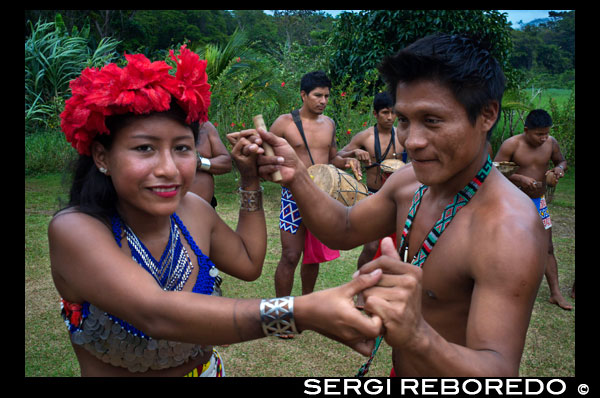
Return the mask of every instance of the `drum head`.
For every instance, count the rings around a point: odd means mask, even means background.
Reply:
[[[516,172],[519,167],[516,163],[512,162],[504,161],[500,161],[502,162],[493,162],[493,164],[504,176],[508,178],[511,175]]]
[[[346,206],[351,206],[360,200],[368,197],[368,191],[366,187],[363,183],[358,181],[351,175],[341,170],[330,164],[318,164],[309,167],[308,172],[316,185],[330,196]]]
[[[309,167],[308,172],[311,177],[315,183],[318,187],[332,197],[334,191],[337,191],[338,187],[338,181],[337,174],[334,166],[333,169],[326,164],[317,164]]]
[[[398,159],[387,159],[381,162],[381,170],[384,172],[388,173],[392,173],[405,165],[405,163]]]

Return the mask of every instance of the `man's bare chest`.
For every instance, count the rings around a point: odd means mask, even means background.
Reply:
[[[521,142],[517,147],[512,157],[512,161],[520,166],[520,171],[529,170],[542,170],[545,172],[552,155],[552,145],[549,141],[536,148]]]

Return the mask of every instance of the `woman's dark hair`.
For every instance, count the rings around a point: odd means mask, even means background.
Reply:
[[[456,98],[464,107],[471,123],[475,123],[477,117],[491,101],[497,101],[500,107],[505,86],[506,79],[497,61],[481,43],[462,36],[445,34],[435,34],[420,39],[391,56],[387,56],[379,67],[381,73],[395,102],[396,89],[399,82],[407,83],[422,80],[436,80],[443,84],[451,90]],[[488,140],[500,116],[499,107],[498,118],[488,133]]]
[[[91,156],[80,155],[73,166],[73,176],[67,208],[73,208],[104,221],[108,220],[116,211],[116,206],[118,198],[110,176],[106,176],[98,170]],[[99,134],[93,139],[103,145],[106,149],[110,150],[116,133],[133,121],[147,116],[129,113],[121,115],[107,116],[105,123],[111,134]],[[173,99],[169,110],[159,113],[177,121],[182,124],[191,128],[194,136],[194,143],[198,139],[199,123],[195,122],[190,125],[185,122],[186,114],[180,106]]]

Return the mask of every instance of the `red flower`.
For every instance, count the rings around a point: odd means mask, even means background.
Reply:
[[[241,60],[240,56],[239,58],[238,56],[236,59],[236,63],[237,61],[239,63]]]
[[[233,121],[230,126],[233,127],[235,127],[235,123]]]
[[[367,122],[366,120],[363,124],[363,127],[366,127],[367,126]]]
[[[346,134],[350,135],[351,133],[351,129],[348,129],[346,133]]]
[[[179,101],[179,103],[188,114],[185,122],[189,123],[196,121],[204,122],[208,120],[208,109],[210,105],[210,86],[207,82],[206,66],[207,62],[199,58],[199,56],[188,49],[184,44],[181,48],[179,57],[175,57],[173,50],[170,50],[171,58],[177,62],[177,69],[175,77],[177,81],[178,93],[171,92]]]
[[[281,87],[284,87],[286,83],[284,82],[282,82],[281,85]]]
[[[168,72],[173,68],[163,61],[150,62],[143,54],[123,54],[129,63],[122,69],[112,62],[101,69],[87,68],[81,72],[81,76],[69,82],[73,96],[65,102],[65,109],[61,114],[61,127],[67,139],[80,154],[90,155],[90,144],[98,133],[109,134],[105,121],[106,116],[125,113],[144,114],[167,111],[169,107],[173,97],[187,114],[186,123],[197,121],[204,122],[208,120],[207,114],[210,103],[210,86],[207,82],[206,70],[206,62],[183,45],[177,57],[171,49],[171,58],[176,61],[177,69],[174,77]]]
[[[345,97],[346,96],[346,92],[342,92],[341,95],[341,97]]]

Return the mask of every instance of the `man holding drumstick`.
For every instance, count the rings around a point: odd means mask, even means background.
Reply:
[[[330,247],[346,250],[397,232],[397,251],[390,237],[382,240],[382,256],[362,266],[358,272],[362,274],[380,268],[384,273],[377,286],[364,291],[366,313],[380,316],[384,324],[384,338],[393,349],[393,375],[408,377],[423,376],[451,377],[466,376],[517,376],[533,305],[544,272],[548,241],[533,202],[494,168],[486,148],[486,141],[498,119],[505,81],[498,62],[478,43],[460,36],[434,35],[423,38],[383,61],[380,70],[395,101],[394,110],[398,118],[398,135],[412,162],[394,173],[377,193],[348,208],[321,192],[310,179],[306,167],[286,141],[259,129],[261,138],[272,146],[276,156],[258,158],[260,175],[266,178],[276,169],[282,173],[282,184],[293,192],[307,228]],[[320,206],[310,206],[316,200]]]
[[[340,169],[353,168],[354,173],[360,175],[360,165],[356,159],[343,159],[337,155],[335,124],[333,120],[323,114],[329,99],[331,82],[324,72],[316,71],[305,74],[301,80],[301,96],[303,104],[300,109],[289,114],[280,115],[269,129],[272,133],[286,140],[306,167],[316,164],[333,164]],[[275,273],[275,289],[277,295],[286,296],[291,294],[294,278],[294,273],[301,255],[304,251],[303,261],[301,268],[302,294],[313,292],[321,262],[333,260],[339,256],[339,252],[328,248],[317,240],[304,226],[293,197],[287,188],[282,188],[282,200],[280,218],[280,232],[282,248],[282,254]]]

